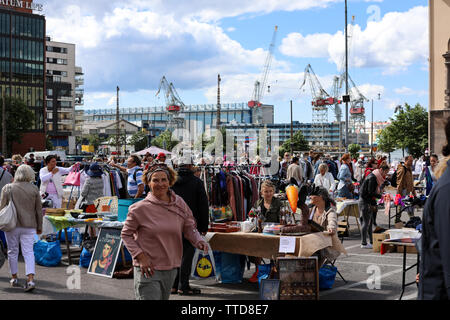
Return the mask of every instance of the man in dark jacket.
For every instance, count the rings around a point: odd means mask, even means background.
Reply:
[[[179,164],[178,175],[178,180],[171,189],[184,200],[191,210],[196,221],[198,231],[203,235],[207,234],[209,221],[209,209],[208,200],[202,180],[195,176],[193,170],[193,165],[192,160],[183,160],[184,163]],[[200,294],[200,290],[189,287],[189,278],[190,278],[192,262],[195,251],[195,249],[188,240],[183,238],[183,252],[182,263],[172,289],[172,293],[177,293],[185,295]]]
[[[381,191],[385,186],[384,182],[379,186],[376,174],[381,178],[385,179],[385,177],[389,170],[389,166],[384,165],[375,172],[370,173],[365,179],[361,185],[359,202],[361,229],[361,248],[372,249],[372,229],[373,223],[376,218],[377,206],[377,199],[381,198]],[[367,243],[367,235],[369,238],[370,244]]]
[[[422,228],[423,232],[421,239],[421,251],[419,287],[419,294],[418,298],[422,300],[448,300],[450,296],[450,203],[449,199],[450,191],[450,161],[448,161],[446,170],[433,187],[425,205],[423,216]]]
[[[372,236],[373,214],[374,207],[376,207],[376,199],[379,195],[377,193],[377,180],[374,174],[370,173],[364,181],[361,187],[360,193],[359,206],[360,212],[361,234],[361,248],[372,249]],[[370,244],[367,243],[367,237],[369,238]]]

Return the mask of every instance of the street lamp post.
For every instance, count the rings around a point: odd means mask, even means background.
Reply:
[[[372,104],[371,109],[371,157],[373,157],[373,142],[374,138],[373,133],[373,124],[374,120],[373,119],[373,97],[371,100]],[[378,100],[380,100],[380,95],[382,94],[378,93]]]

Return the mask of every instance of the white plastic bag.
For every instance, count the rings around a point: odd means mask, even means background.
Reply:
[[[7,232],[8,232],[16,228],[17,220],[17,214],[15,206],[13,200],[11,189],[11,184],[9,184],[10,201],[9,201],[8,205],[3,208],[0,212],[0,230]]]
[[[218,279],[218,276],[216,270],[213,252],[208,242],[208,253],[205,254],[203,250],[196,249],[192,262],[191,273],[191,277],[197,279],[203,279],[214,278]]]

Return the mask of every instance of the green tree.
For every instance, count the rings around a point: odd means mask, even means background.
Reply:
[[[124,132],[120,132],[119,135],[114,134],[109,136],[108,144],[113,147],[116,147],[118,143],[120,147],[126,145],[126,135]]]
[[[391,126],[387,126],[385,129],[381,130],[380,131],[377,136],[377,143],[378,149],[389,154],[389,163],[390,161],[390,154],[396,150],[396,145],[395,138],[392,131],[393,131]]]
[[[169,130],[165,130],[167,131],[162,132],[159,136],[154,139],[153,138],[152,145],[153,145],[166,150],[170,151],[180,142],[175,139],[172,139],[172,134]]]
[[[358,144],[350,144],[348,147],[349,152],[352,158],[353,159],[357,159],[359,156],[359,152],[361,148],[362,147]]]
[[[5,97],[6,128],[7,154],[11,154],[13,142],[21,143],[24,133],[32,129],[33,123],[35,117],[34,113],[31,109],[27,107],[25,103],[20,99],[12,97]],[[0,111],[0,135],[2,131],[2,114]],[[3,104],[2,98],[0,101],[0,109],[2,108]]]
[[[47,134],[46,136],[46,150],[52,151],[53,149],[54,151],[54,146],[49,136]]]
[[[136,131],[138,132],[134,133],[130,139],[130,144],[134,146],[136,152],[144,149],[147,147],[148,141],[148,137],[146,133],[141,131]]]
[[[89,144],[90,145],[94,146],[94,149],[96,152],[101,143],[105,141],[105,139],[100,137],[98,134],[91,134],[86,137]]]
[[[310,148],[308,142],[304,137],[301,131],[299,130],[293,135],[292,144],[292,150],[295,151],[308,151]],[[286,152],[291,152],[291,139],[287,139],[282,145],[279,150],[279,155],[281,156]]]
[[[405,103],[404,107],[398,107],[396,110],[395,116],[390,126],[392,126],[392,135],[395,141],[396,146],[404,151],[408,150],[409,154],[417,158],[422,155],[428,144],[428,111],[419,104],[417,104],[413,107],[406,103]]]

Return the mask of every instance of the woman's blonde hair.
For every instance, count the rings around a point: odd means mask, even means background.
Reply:
[[[275,192],[275,186],[270,180],[266,180],[262,182],[261,186],[261,190],[262,192],[263,188],[272,188]]]
[[[169,186],[172,187],[175,183],[177,181],[178,175],[176,171],[169,167],[165,167],[164,169],[163,167],[164,172],[168,173],[169,182]],[[147,185],[150,183],[151,173],[152,173],[156,170],[152,170],[153,167],[148,168],[150,169],[144,171],[142,179],[144,184]]]
[[[15,162],[21,163],[22,161],[22,156],[20,154],[17,154],[13,155],[11,159],[13,161],[17,161]]]
[[[321,163],[318,168],[319,169],[319,173],[321,169],[325,169],[325,173],[328,172],[328,168],[329,169],[327,164],[325,163]]]

